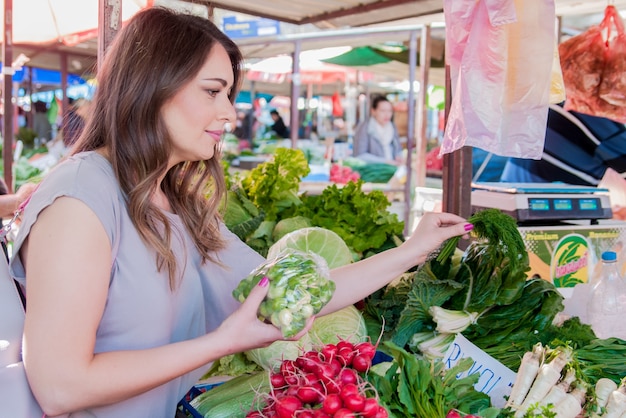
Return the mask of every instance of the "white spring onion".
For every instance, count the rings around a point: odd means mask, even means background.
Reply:
[[[441,333],[460,333],[466,329],[466,328],[475,323],[478,317],[478,313],[475,312],[471,313],[463,311],[445,309],[439,306],[430,306],[429,311],[434,321],[437,325],[436,330]]]

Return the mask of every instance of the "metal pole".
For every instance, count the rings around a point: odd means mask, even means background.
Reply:
[[[12,0],[4,0],[4,19],[3,26],[4,40],[2,48],[3,60],[2,72],[3,76],[3,88],[2,92],[3,102],[3,123],[2,127],[3,145],[4,179],[9,193],[14,191],[13,177],[12,173],[13,153],[13,78],[14,70],[12,66],[13,58],[13,41],[12,37],[13,31],[13,25],[12,12],[13,14]]]
[[[416,57],[417,53],[417,31],[411,31],[409,41],[409,82],[407,118],[407,151],[406,166],[407,172],[404,190],[404,235],[407,236],[411,233],[411,221],[410,217],[411,213],[413,190],[412,173],[412,157],[415,140],[415,98],[414,85],[417,61]]]
[[[430,70],[431,52],[431,26],[426,24],[422,30],[422,36],[420,42],[420,67],[421,77],[420,90],[418,94],[417,107],[417,143],[416,152],[419,162],[416,167],[416,180],[418,186],[424,186],[426,182],[426,169],[425,158],[427,150],[427,108],[426,104],[427,98],[427,91],[429,84],[428,75]]]
[[[302,47],[300,39],[294,43],[294,49],[292,63],[291,97],[290,110],[290,136],[292,144],[292,148],[296,149],[297,147],[299,122],[298,103],[298,99],[300,95],[301,78],[299,58]]]
[[[99,69],[101,67],[105,54],[113,39],[121,27],[122,19],[121,21],[122,14],[121,10],[122,6],[122,0],[99,0],[98,29],[98,51],[97,64]]]

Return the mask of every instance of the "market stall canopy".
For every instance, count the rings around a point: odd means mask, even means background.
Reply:
[[[300,82],[304,85],[309,84],[348,83],[356,83],[360,81],[366,81],[372,77],[368,74],[361,74],[357,81],[357,70],[349,67],[338,65],[325,63],[312,57],[308,57],[303,53],[300,58]],[[293,60],[291,56],[284,55],[265,59],[251,65],[247,72],[246,76],[249,80],[281,83],[291,81],[292,77]]]
[[[13,44],[40,44],[61,43],[67,45],[76,45],[81,39],[90,38],[97,35],[98,19],[98,0],[21,0],[13,2]],[[126,20],[143,8],[153,5],[151,0],[123,0],[122,5],[122,20]],[[0,16],[4,21],[4,8],[0,12]],[[5,39],[0,35],[0,43]]]
[[[276,20],[297,25],[312,24],[324,29],[333,28],[360,27],[379,24],[389,24],[395,22],[409,20],[412,24],[417,23],[443,22],[443,0],[344,0],[340,1],[332,0],[268,0],[264,1],[236,0],[185,0],[190,3],[205,5],[232,11]],[[555,0],[557,16],[568,16],[602,12],[608,3],[608,0]],[[619,9],[626,7],[626,0],[611,0],[612,4]]]
[[[61,66],[61,57],[66,57],[69,71],[82,74],[92,73],[95,68],[97,49],[98,7],[98,0],[20,0],[13,2],[13,36],[13,56],[16,57],[22,54],[30,59],[26,65],[41,68],[59,70]],[[153,0],[123,0],[122,5],[122,21],[126,20],[140,10],[153,5]],[[0,19],[4,20],[4,7],[0,11]],[[0,32],[0,42],[4,42],[4,35]]]

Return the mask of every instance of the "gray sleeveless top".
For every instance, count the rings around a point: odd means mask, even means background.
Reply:
[[[174,291],[170,290],[167,272],[158,272],[155,263],[155,253],[144,244],[128,215],[123,196],[108,160],[94,152],[86,152],[71,157],[54,168],[45,178],[28,203],[14,246],[10,268],[12,275],[23,285],[28,279],[18,252],[40,212],[60,196],[74,197],[85,203],[99,218],[110,239],[113,258],[107,303],[97,331],[95,353],[122,350],[145,349],[194,338],[215,329],[239,305],[230,293],[242,279],[263,261],[262,257],[247,246],[221,224],[222,233],[227,240],[227,248],[216,255],[225,267],[210,263],[202,264],[200,256],[178,216],[167,213],[173,228],[172,247],[179,259],[179,269],[183,269],[182,279]],[[208,365],[148,392],[116,404],[74,413],[70,417],[88,417],[111,418],[128,417],[173,418],[178,402],[207,369]],[[74,227],[69,218],[66,227]]]

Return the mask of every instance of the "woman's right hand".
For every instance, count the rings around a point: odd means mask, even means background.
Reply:
[[[269,281],[263,278],[258,285],[254,286],[247,298],[236,311],[231,314],[219,327],[217,331],[221,336],[233,342],[232,350],[233,353],[246,351],[255,348],[266,347],[278,340],[290,340],[295,341],[299,339],[309,330],[313,323],[314,317],[310,318],[305,328],[293,338],[285,339],[282,334],[279,328],[271,324],[265,323],[258,318],[258,310],[269,289]]]

